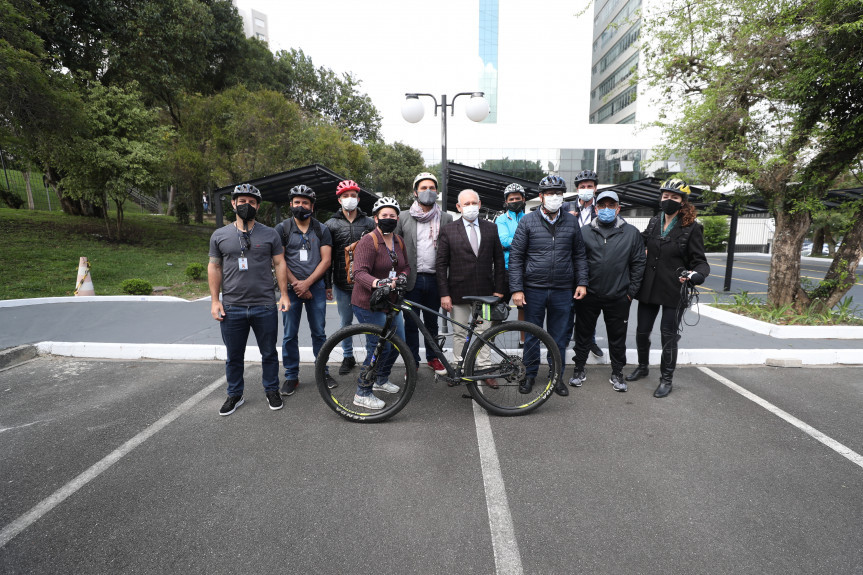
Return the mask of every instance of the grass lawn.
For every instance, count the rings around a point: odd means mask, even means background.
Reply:
[[[178,225],[173,217],[143,214],[127,214],[125,219],[126,241],[120,242],[106,240],[105,220],[67,215],[63,213],[0,208],[0,266],[3,276],[0,286],[0,299],[9,299],[73,295],[76,285],[79,257],[87,257],[91,265],[91,277],[97,295],[123,295],[122,282],[127,279],[138,278],[148,281],[155,287],[162,286],[169,288],[158,293],[193,299],[208,295],[206,276],[196,282],[188,279],[184,272],[190,263],[207,264],[209,239],[215,224],[193,225]]]

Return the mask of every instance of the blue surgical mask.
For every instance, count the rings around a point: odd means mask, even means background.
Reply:
[[[610,223],[614,221],[616,217],[616,209],[612,208],[603,208],[598,210],[598,219],[603,223]]]

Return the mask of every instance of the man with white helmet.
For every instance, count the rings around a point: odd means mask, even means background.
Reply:
[[[278,331],[278,311],[287,311],[290,307],[287,291],[287,272],[281,241],[276,231],[254,220],[262,198],[260,191],[250,184],[241,184],[234,188],[231,204],[237,216],[236,220],[215,231],[210,238],[208,274],[208,281],[211,298],[211,315],[219,323],[227,354],[225,365],[228,397],[218,413],[223,416],[231,415],[244,401],[244,355],[250,329],[254,332],[262,360],[262,381],[270,410],[277,410],[283,408],[283,401],[279,395],[278,356],[275,348]],[[277,305],[272,280],[272,268],[275,272],[281,295]]]
[[[402,236],[405,240],[410,270],[405,298],[433,309],[439,309],[440,301],[435,267],[438,239],[441,227],[453,221],[452,216],[437,205],[437,179],[432,173],[424,172],[416,176],[413,186],[414,201],[407,215],[399,218],[395,233]],[[416,362],[420,366],[419,341],[419,329],[410,317],[405,317],[406,342],[410,348]],[[438,374],[446,374],[446,370],[440,360],[434,355],[429,341],[425,341],[426,357],[427,365]],[[435,340],[438,334],[438,316],[429,312],[422,312],[423,322]]]

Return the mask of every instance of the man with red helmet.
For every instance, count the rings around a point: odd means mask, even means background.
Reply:
[[[374,220],[366,215],[358,206],[360,187],[354,180],[344,180],[338,183],[336,193],[341,209],[323,224],[330,230],[333,242],[332,263],[325,277],[327,301],[335,299],[340,319],[340,328],[351,324],[354,316],[351,301],[353,284],[348,282],[344,256],[345,247],[357,241],[365,234],[375,229]],[[343,360],[339,370],[340,375],[346,375],[356,364],[351,341],[349,337],[342,342],[343,352]]]

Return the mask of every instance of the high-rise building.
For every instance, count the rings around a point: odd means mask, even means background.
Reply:
[[[630,81],[638,66],[639,60],[639,46],[638,41],[641,21],[637,13],[642,4],[642,0],[604,0],[595,3],[592,54],[591,84],[589,120],[591,124],[603,123],[608,124],[633,124],[636,119],[636,99],[638,86]]]
[[[234,4],[238,9],[238,11],[243,20],[244,26],[244,32],[247,37],[253,37],[265,42],[269,42],[268,19],[266,14],[252,8],[242,8],[238,6],[236,0],[234,0]]]
[[[490,106],[490,112],[484,123],[497,123],[498,65],[498,47],[499,13],[498,0],[479,0],[479,55],[483,66],[480,78],[480,90],[484,92]]]

